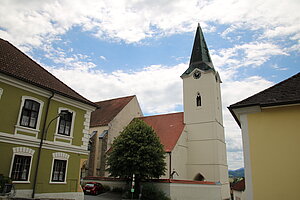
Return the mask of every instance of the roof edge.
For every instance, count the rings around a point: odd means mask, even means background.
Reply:
[[[76,101],[83,103],[87,105],[89,105],[93,107],[98,108],[98,105],[88,100],[81,95],[77,93],[77,92],[72,89],[75,92],[82,97],[88,101],[85,101],[71,96],[66,94],[50,88],[39,84],[31,81],[27,79],[19,77],[9,73],[4,72],[0,70],[0,74],[1,73],[7,76],[15,78],[21,81],[23,81],[27,83],[38,87],[43,89],[54,93],[57,94],[61,95],[67,98],[69,98]],[[68,87],[71,89],[70,87],[66,85]]]
[[[166,115],[170,115],[184,113],[182,112],[176,112],[174,113],[168,113],[164,114],[152,115],[146,116],[138,117],[138,119],[152,117],[162,116]]]
[[[109,99],[99,101],[93,102],[96,104],[101,102],[105,102],[119,99],[132,97],[133,98],[137,96],[135,95],[130,95],[128,96],[120,97]]]

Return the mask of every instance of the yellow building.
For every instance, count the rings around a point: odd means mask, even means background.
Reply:
[[[230,106],[229,109],[239,125],[242,131],[245,168],[246,190],[246,196],[247,200],[263,200],[270,199],[274,200],[291,199],[300,199],[300,192],[298,191],[300,184],[300,148],[299,144],[300,138],[300,72],[290,78],[279,83],[263,91]]]

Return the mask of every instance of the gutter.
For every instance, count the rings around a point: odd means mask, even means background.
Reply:
[[[49,109],[51,100],[54,96],[54,92],[52,92],[52,95],[48,98],[48,102],[46,112],[45,118],[42,131],[43,130],[40,141],[40,145],[39,145],[37,161],[36,168],[34,176],[33,189],[32,194],[32,198],[34,198],[35,194],[36,187],[37,181],[38,171],[40,162],[41,152],[43,144],[43,142],[45,135],[46,121],[47,123]]]
[[[171,179],[171,172],[172,174],[171,169],[172,169],[171,166],[172,162],[171,161],[172,155],[171,157],[171,152],[167,152],[169,155],[169,182]]]
[[[233,109],[230,105],[229,107],[227,107],[232,115],[239,126],[241,129],[241,124],[238,118],[233,110],[234,108]]]

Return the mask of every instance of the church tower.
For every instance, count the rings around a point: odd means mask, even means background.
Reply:
[[[222,198],[226,199],[230,197],[229,191],[228,170],[226,155],[226,148],[223,123],[222,114],[222,109],[220,87],[221,80],[218,73],[215,69],[212,62],[200,25],[198,24],[192,52],[188,69],[181,75],[183,82],[184,117],[185,129],[188,135],[188,154],[187,173],[188,179],[195,180],[203,180],[217,182],[222,185]]]

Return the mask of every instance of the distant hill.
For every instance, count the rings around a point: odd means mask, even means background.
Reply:
[[[244,177],[244,168],[239,168],[241,169],[233,170],[229,170],[229,177]]]

